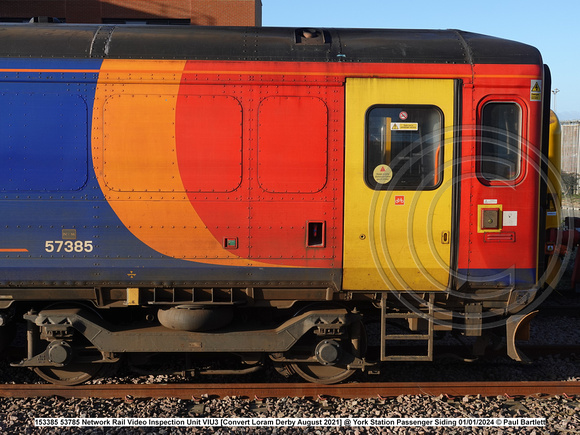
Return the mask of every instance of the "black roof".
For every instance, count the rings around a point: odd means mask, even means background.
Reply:
[[[0,57],[39,58],[76,58],[242,60],[338,62],[445,63],[471,64],[484,63],[513,64],[542,64],[541,57],[537,49],[525,44],[498,38],[456,30],[345,29],[270,28],[266,27],[222,27],[48,24],[0,24]]]

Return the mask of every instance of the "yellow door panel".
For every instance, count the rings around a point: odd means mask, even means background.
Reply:
[[[343,288],[347,290],[445,290],[448,285],[451,253],[453,128],[454,102],[454,80],[418,79],[355,79],[347,79],[346,96],[345,215]]]

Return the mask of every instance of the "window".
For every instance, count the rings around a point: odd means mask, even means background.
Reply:
[[[443,166],[443,113],[435,106],[421,106],[401,105],[399,106],[377,106],[370,109],[367,114],[365,175],[367,185],[373,189],[386,190],[426,190],[435,188],[442,182]]]
[[[482,110],[481,121],[482,128],[481,135],[481,144],[479,160],[479,170],[482,177],[489,181],[504,181],[515,180],[520,175],[521,147],[521,126],[522,120],[521,109],[518,104],[509,102],[492,102],[485,104]]]

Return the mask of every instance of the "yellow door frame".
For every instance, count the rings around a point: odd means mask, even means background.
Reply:
[[[348,78],[346,86],[345,208],[344,223],[344,260],[343,289],[348,290],[394,290],[441,291],[447,289],[450,274],[453,171],[453,135],[455,82],[450,79],[396,79]],[[437,180],[438,187],[431,190],[376,190],[370,187],[365,180],[365,167],[366,123],[368,110],[374,106],[436,106],[443,115],[443,180]],[[378,165],[375,171],[386,171],[392,170],[387,165]],[[381,180],[387,187],[390,180],[388,176]]]

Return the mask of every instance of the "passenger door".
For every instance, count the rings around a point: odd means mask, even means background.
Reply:
[[[346,92],[346,122],[344,264],[343,289],[348,290],[444,290],[448,287],[452,249],[453,133],[455,82],[451,80],[425,79],[354,79],[347,79]]]

